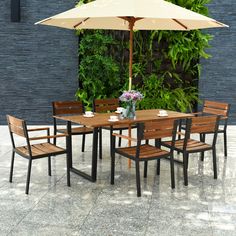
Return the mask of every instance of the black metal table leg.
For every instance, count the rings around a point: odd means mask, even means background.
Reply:
[[[92,169],[91,171],[92,181],[95,182],[97,178],[97,158],[98,142],[98,128],[94,128],[93,133],[93,143],[92,158]]]
[[[72,154],[71,139],[71,135],[69,135],[69,133],[71,134],[71,122],[68,122],[67,127],[68,133],[68,148],[70,160],[69,165],[70,163],[70,171],[85,178],[86,179],[92,182],[96,182],[97,176],[97,163],[98,139],[98,128],[94,128],[93,135],[93,139],[92,158],[92,162],[91,175],[88,174],[74,167],[73,168],[72,158]]]

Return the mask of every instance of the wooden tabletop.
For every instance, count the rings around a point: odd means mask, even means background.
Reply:
[[[190,114],[172,111],[167,110],[168,116],[164,116],[162,117],[158,116],[159,112],[159,109],[152,109],[150,110],[137,110],[136,113],[136,118],[134,119],[121,119],[118,121],[112,122],[108,121],[111,115],[115,115],[119,116],[119,114],[113,113],[94,113],[94,117],[85,117],[82,115],[62,116],[53,116],[57,119],[63,120],[64,121],[68,121],[79,124],[94,128],[95,127],[108,126],[113,125],[128,124],[126,125],[142,122],[155,120],[160,119],[178,119],[190,117],[193,116]]]

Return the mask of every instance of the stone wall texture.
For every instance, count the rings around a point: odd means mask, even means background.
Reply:
[[[52,115],[51,102],[57,100],[68,100],[75,99],[75,93],[78,86],[77,76],[78,70],[78,61],[77,54],[78,40],[73,31],[53,27],[38,25],[34,25],[35,22],[50,16],[72,8],[75,4],[75,0],[52,0],[48,1],[30,0],[21,0],[21,22],[11,22],[10,0],[1,0],[0,3],[0,95],[0,124],[6,124],[5,114],[11,114],[26,119],[31,124],[44,124],[52,122]]]
[[[12,114],[27,120],[32,124],[42,124],[51,123],[51,102],[58,100],[73,100],[78,84],[77,80],[78,66],[77,50],[78,46],[78,41],[73,31],[53,27],[38,25],[33,25],[36,21],[69,9],[75,5],[76,0],[52,0],[48,1],[30,0],[21,0],[21,22],[17,23],[10,22],[10,0],[0,0],[0,11],[0,124],[6,124],[5,114]],[[210,16],[231,26],[225,29],[220,28],[207,30],[216,37],[210,42],[212,46],[208,51],[213,57],[207,60],[201,60],[202,68],[202,72],[199,84],[200,98],[227,102],[231,104],[231,108],[230,123],[236,124],[236,81],[235,74],[236,68],[235,64],[236,58],[235,44],[236,40],[235,36],[236,30],[236,0],[231,0],[223,1],[217,0],[213,0],[209,6]]]
[[[208,32],[214,35],[214,39],[210,43],[212,47],[206,51],[213,56],[212,58],[205,60],[201,60],[202,67],[202,71],[201,76],[199,83],[200,98],[204,100],[205,99],[226,102],[231,104],[230,120],[228,121],[232,124],[236,124],[236,23],[236,1],[234,0],[220,1],[222,0],[212,0],[212,2],[209,6],[209,11],[211,17],[220,21],[230,26],[229,28],[225,28],[207,29]],[[201,105],[198,107],[201,108]]]

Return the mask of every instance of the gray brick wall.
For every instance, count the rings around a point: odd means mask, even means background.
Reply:
[[[201,99],[207,99],[231,103],[230,124],[236,124],[236,65],[235,67],[236,59],[236,24],[235,26],[236,18],[236,1],[234,0],[220,1],[222,0],[212,0],[212,4],[209,4],[210,16],[230,26],[230,28],[225,28],[209,29],[208,32],[214,35],[214,39],[211,42],[211,48],[207,50],[212,56],[212,58],[205,60],[201,60],[202,68],[202,72],[201,77],[199,82],[200,96]]]
[[[77,77],[78,70],[77,69],[78,60],[77,55],[77,47],[78,41],[73,31],[54,27],[33,25],[39,20],[74,7],[76,0],[52,0],[48,1],[30,0],[21,0],[21,22],[17,23],[10,22],[10,0],[1,0],[0,3],[0,86],[0,124],[5,124],[5,114],[12,114],[30,121],[31,124],[43,124],[52,122],[51,113],[51,102],[54,100],[61,100],[74,99],[75,92],[78,86]]]

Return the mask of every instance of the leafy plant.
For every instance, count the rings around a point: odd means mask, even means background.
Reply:
[[[135,31],[134,36],[133,73],[133,89],[138,90],[144,94],[144,99],[138,104],[138,108],[144,109],[159,108],[184,111],[191,110],[198,99],[198,81],[200,74],[201,66],[199,62],[200,57],[207,58],[211,57],[204,50],[209,47],[209,42],[213,37],[199,30],[191,31]],[[129,33],[120,31],[83,30],[77,32],[80,38],[79,51],[79,78],[80,86],[76,94],[77,98],[85,102],[86,106],[91,106],[93,98],[117,97],[121,94],[123,90],[127,90],[128,86],[129,39]],[[170,2],[202,14],[208,15],[208,10],[205,4],[209,3],[209,0],[168,0]],[[92,0],[83,0],[78,4],[90,2]]]

